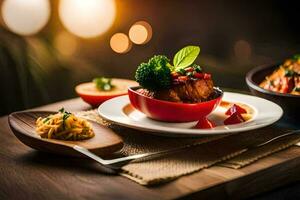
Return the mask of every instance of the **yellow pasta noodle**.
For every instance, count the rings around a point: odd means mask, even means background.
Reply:
[[[36,121],[36,130],[37,134],[41,136],[43,138],[53,139],[66,140],[82,140],[91,138],[95,135],[92,129],[91,125],[87,120],[76,117],[74,114],[67,112],[63,109],[60,109],[58,113],[51,115],[45,118],[39,117]]]

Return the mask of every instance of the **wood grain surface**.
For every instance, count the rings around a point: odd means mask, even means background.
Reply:
[[[253,164],[238,170],[215,166],[187,176],[178,179],[169,183],[164,184],[151,187],[145,187],[137,184],[123,177],[103,174],[97,163],[87,159],[64,157],[46,153],[42,153],[24,145],[14,136],[9,127],[7,115],[0,119],[0,199],[109,199],[172,199],[176,198],[195,199],[205,198],[216,199],[234,199],[247,198],[268,191],[273,190],[285,184],[300,180],[300,147],[292,147],[283,151],[276,153],[271,156],[261,159]],[[88,106],[78,99],[74,99],[49,105],[38,109],[57,111],[62,106],[71,111],[76,111],[88,109]]]

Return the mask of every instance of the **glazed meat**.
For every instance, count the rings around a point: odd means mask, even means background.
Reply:
[[[173,85],[170,89],[166,90],[159,91],[155,93],[155,98],[174,102],[184,102],[193,103],[205,101],[211,96],[214,90],[213,87],[213,81],[210,79],[204,80],[206,79],[195,79],[193,80],[188,80],[184,82],[177,84]]]
[[[148,90],[144,89],[140,89],[137,91],[144,95],[149,97],[167,101],[178,102],[193,103],[207,101],[209,97],[213,94],[214,91],[213,86],[213,81],[210,79],[204,80],[206,79],[196,79],[192,80],[187,80],[183,82],[177,84],[173,84],[171,88],[167,90],[163,90],[152,92]]]
[[[148,90],[143,88],[141,88],[136,91],[143,95],[151,98],[154,98],[154,92]]]

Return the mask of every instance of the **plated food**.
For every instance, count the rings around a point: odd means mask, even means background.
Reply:
[[[150,58],[148,62],[140,64],[136,71],[135,77],[140,86],[141,87],[130,87],[128,92],[131,103],[134,107],[153,119],[171,122],[185,122],[198,120],[206,116],[214,110],[221,101],[223,93],[219,88],[214,87],[214,86],[211,74],[204,72],[201,66],[194,63],[200,51],[199,46],[187,46],[176,53],[171,64],[170,59],[163,55],[157,55]]]
[[[180,103],[195,103],[204,102],[215,98],[214,86],[211,74],[204,72],[201,66],[194,63],[200,51],[199,46],[187,46],[176,53],[173,60],[173,64],[170,63],[170,59],[163,55],[152,56],[147,63],[141,63],[136,70],[135,78],[142,88],[138,89],[138,92],[149,97],[161,100]]]
[[[121,149],[123,145],[123,139],[112,130],[101,124],[90,120],[85,120],[87,117],[78,113],[74,116],[69,116],[68,119],[75,117],[77,122],[77,119],[84,120],[84,123],[88,122],[88,125],[80,125],[70,121],[71,129],[67,131],[73,135],[73,130],[76,135],[80,134],[85,136],[78,138],[77,136],[66,139],[65,137],[58,138],[53,135],[48,140],[48,131],[37,132],[37,120],[40,116],[39,122],[52,120],[55,121],[57,115],[60,119],[60,116],[65,114],[49,111],[23,111],[10,114],[8,120],[10,127],[14,134],[21,142],[30,147],[41,151],[72,156],[83,156],[73,149],[75,145],[85,148],[98,155],[109,155]],[[71,125],[78,125],[80,129],[84,129],[80,131]],[[63,132],[58,131],[55,132],[55,136]],[[53,127],[57,127],[57,123],[53,123]],[[63,133],[64,137],[69,134]],[[42,125],[42,129],[47,128]],[[49,120],[46,118],[51,116]]]
[[[268,90],[281,93],[288,94],[300,95],[300,55],[296,55],[292,58],[288,59],[281,65],[276,69],[274,70],[272,74],[268,75],[259,85],[261,87],[267,90]]]
[[[224,92],[222,102],[208,115],[203,119],[213,123],[213,127],[209,126],[205,128],[204,125],[198,124],[204,121],[199,120],[184,122],[169,122],[158,120],[154,120],[138,110],[132,105],[127,95],[114,98],[107,101],[100,105],[97,112],[105,119],[113,122],[117,124],[139,130],[147,131],[147,132],[164,136],[195,136],[204,135],[227,134],[229,133],[247,131],[257,129],[271,124],[277,121],[281,117],[283,112],[280,106],[270,101],[253,96],[229,92]],[[241,114],[245,121],[228,125],[224,125],[224,121],[232,115],[228,115],[224,114],[235,104],[239,106],[247,111],[247,114]]]
[[[263,98],[267,99],[276,103],[282,107],[284,111],[284,120],[288,120],[290,124],[291,123],[298,124],[299,112],[300,106],[299,102],[300,100],[300,96],[297,91],[298,91],[299,78],[298,73],[299,75],[299,57],[295,56],[294,58],[290,59],[286,62],[279,63],[273,64],[268,64],[256,67],[247,73],[246,78],[246,82],[252,94]]]
[[[39,117],[36,121],[36,133],[43,138],[51,139],[66,140],[82,140],[92,138],[95,134],[90,123],[86,120],[78,117],[71,113],[66,111],[62,108],[58,113],[50,115],[46,117]]]
[[[99,77],[98,78],[94,78],[92,82],[83,83],[76,86],[75,89],[76,93],[86,102],[90,104],[91,106],[96,107],[98,106],[105,101],[111,98],[118,96],[127,94],[127,88],[131,86],[135,86],[138,85],[135,81],[126,79],[111,78]]]

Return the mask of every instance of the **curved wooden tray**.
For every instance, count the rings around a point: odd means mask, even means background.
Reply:
[[[38,150],[48,152],[66,155],[75,156],[82,156],[72,148],[75,145],[83,146],[94,153],[98,155],[105,155],[113,153],[121,149],[123,145],[122,139],[115,133],[111,130],[104,126],[92,121],[89,121],[92,125],[95,135],[93,138],[85,140],[77,141],[67,141],[41,138],[35,131],[35,122],[38,117],[45,117],[51,114],[53,114],[56,112],[38,111],[30,111],[26,112],[17,112],[10,114],[8,119],[10,127],[14,134],[20,141],[26,145]]]

